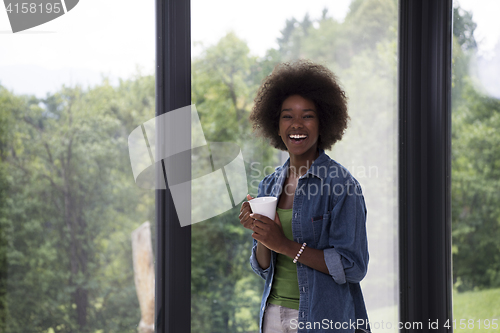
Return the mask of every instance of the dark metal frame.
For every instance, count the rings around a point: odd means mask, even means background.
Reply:
[[[432,332],[448,330],[442,326],[451,316],[452,307],[451,298],[452,285],[451,264],[451,104],[451,90],[452,0],[400,0],[399,49],[399,138],[400,276],[400,321],[404,323],[422,322],[424,331],[429,331],[429,322],[439,321],[439,329]],[[180,226],[169,190],[156,190],[156,307],[155,330],[159,333],[190,332],[191,306],[191,228]],[[191,103],[190,0],[156,0],[156,116]],[[164,170],[158,170],[160,177]]]
[[[177,215],[167,183],[167,190],[156,190],[156,271],[155,294],[155,331],[159,333],[170,332],[190,332],[191,320],[191,226],[181,227]],[[191,47],[190,24],[190,0],[156,0],[156,116],[191,104]],[[157,179],[164,179],[164,165],[157,170]],[[190,170],[190,159],[186,163],[186,170]]]
[[[399,18],[399,168],[399,193],[400,315],[400,322],[405,323],[422,322],[424,331],[443,332],[448,330],[444,325],[448,319],[452,322],[451,222],[451,58],[452,36],[452,0],[401,0]],[[439,330],[429,329],[429,322],[439,321]],[[417,329],[404,329],[409,333]]]

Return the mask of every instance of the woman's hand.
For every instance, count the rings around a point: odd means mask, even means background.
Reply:
[[[267,217],[263,215],[255,213],[248,215],[254,220],[253,232],[252,237],[262,243],[263,245],[272,250],[279,253],[283,253],[286,246],[289,241],[284,234],[280,220],[278,214],[276,213],[274,221]]]
[[[243,202],[241,207],[239,216],[240,222],[246,229],[254,230],[255,225],[254,222],[254,218],[250,217],[250,215],[252,212],[249,202]],[[256,257],[260,267],[263,269],[267,269],[270,264],[271,251],[264,245],[258,241],[256,251]],[[247,195],[247,200],[254,199],[248,193]]]
[[[250,205],[248,201],[244,201],[246,202],[243,202],[241,207],[239,216],[240,222],[243,226],[244,227],[248,229],[253,230],[253,223],[254,219],[249,216],[252,212]],[[249,200],[254,199],[248,193],[247,196],[247,200]]]

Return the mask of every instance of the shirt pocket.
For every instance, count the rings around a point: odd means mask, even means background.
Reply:
[[[315,216],[311,218],[314,236],[314,240],[317,248],[321,248],[323,244],[328,244],[328,229],[330,213],[329,212],[322,215]]]

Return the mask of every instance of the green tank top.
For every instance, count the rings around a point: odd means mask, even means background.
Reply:
[[[267,301],[270,303],[283,306],[294,309],[299,309],[299,296],[300,298],[298,283],[296,264],[293,263],[292,259],[282,254],[277,254],[277,259],[270,295]],[[280,219],[285,236],[289,239],[293,241],[292,226],[292,209],[285,209],[277,208],[277,212]]]

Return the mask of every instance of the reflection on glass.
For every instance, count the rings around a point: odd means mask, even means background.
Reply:
[[[330,156],[349,169],[362,185],[368,211],[367,223],[370,258],[368,274],[361,283],[373,332],[397,330],[398,313],[397,184],[397,154],[396,150],[397,130],[396,106],[397,30],[397,0],[380,1],[359,1],[317,8],[304,5],[292,14],[283,9],[274,11],[272,20],[282,22],[276,30],[268,30],[263,40],[271,34],[276,42],[263,51],[251,47],[262,34],[253,37],[245,22],[217,26],[216,22],[231,22],[231,11],[221,11],[199,14],[203,4],[192,3],[193,25],[204,16],[210,16],[211,31],[222,31],[218,40],[212,44],[193,47],[192,70],[192,103],[196,105],[207,141],[229,141],[237,143],[241,148],[246,167],[250,195],[256,196],[258,183],[277,166],[282,164],[283,157],[266,143],[253,138],[248,118],[256,91],[263,78],[270,73],[277,63],[300,58],[307,58],[326,65],[337,74],[349,99],[350,124],[342,141],[336,144]],[[252,244],[251,232],[240,225],[238,218],[241,202],[234,209],[219,216],[192,226],[192,332],[258,332],[259,308],[263,287],[263,280],[252,272],[248,261]],[[192,38],[195,43],[202,39],[202,33],[194,28]],[[210,3],[213,8],[227,8],[227,3],[221,0],[219,4]],[[256,16],[253,24],[258,31],[260,16]],[[249,8],[235,9],[233,3],[230,10],[253,10]],[[220,20],[214,20],[212,15],[221,15]],[[267,20],[263,13],[261,20]]]
[[[454,285],[453,302],[453,327],[462,332],[472,332],[493,331],[500,328],[500,226],[499,222],[500,182],[500,138],[498,131],[500,124],[500,46],[500,25],[495,14],[500,8],[500,4],[496,2],[473,2],[464,0],[454,3],[452,112],[452,227],[453,281]]]

